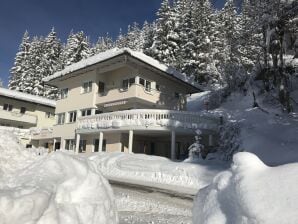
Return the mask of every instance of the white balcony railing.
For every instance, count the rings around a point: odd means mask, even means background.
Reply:
[[[21,122],[29,123],[35,125],[37,122],[37,116],[28,114],[24,114],[17,112],[10,111],[0,110],[0,118],[2,119],[14,121]]]
[[[114,129],[134,127],[144,127],[145,130],[151,127],[172,127],[179,128],[196,129],[200,129],[217,130],[220,123],[220,119],[213,115],[205,113],[192,112],[182,111],[164,110],[144,109],[135,109],[137,110],[117,111],[118,112],[105,113],[93,116],[83,117],[78,118],[78,130],[91,129]]]
[[[52,138],[53,129],[51,128],[38,128],[34,127],[36,128],[31,128],[30,130],[31,138],[34,139],[47,139]]]

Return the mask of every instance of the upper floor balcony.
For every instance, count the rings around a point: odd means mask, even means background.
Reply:
[[[0,110],[0,119],[2,119],[16,122],[27,123],[34,126],[37,124],[37,116],[23,113],[12,111]]]
[[[156,82],[147,80],[136,76],[137,77],[130,78],[126,80],[123,80],[123,84],[120,86],[111,85],[113,86],[106,85],[103,89],[99,88],[99,92],[95,102],[97,106],[104,107],[108,107],[111,105],[117,104],[117,102],[125,102],[132,105],[139,103],[149,105],[154,105],[158,108],[169,109],[186,109],[186,103],[185,94],[179,94],[180,90],[174,91],[169,91],[169,86],[167,89],[164,85],[160,86]]]
[[[130,110],[99,114],[94,116],[82,117],[78,118],[77,129],[77,133],[84,132],[90,132],[98,130],[118,130],[116,129],[125,130],[170,130],[174,128],[177,130],[193,131],[197,129],[207,130],[212,131],[216,131],[220,124],[220,118],[210,114],[204,113],[193,112],[183,111],[165,110],[143,109],[137,109],[135,110]]]

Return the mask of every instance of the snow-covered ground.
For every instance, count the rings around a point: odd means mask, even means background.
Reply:
[[[88,156],[89,161],[95,169],[102,173],[106,178],[123,182],[156,187],[189,194],[196,194],[197,191],[211,183],[212,179],[221,171],[227,168],[226,164],[215,161],[203,161],[203,160],[196,164],[179,162],[174,162],[164,157],[152,156],[141,154],[111,153],[95,153]]]
[[[269,104],[267,99],[263,96],[257,95],[257,101],[261,108],[252,108],[253,102],[252,92],[248,92],[245,96],[243,93],[235,93],[228,97],[226,102],[221,105],[222,106],[212,112],[222,114],[228,119],[240,122],[241,130],[241,149],[247,152],[241,152],[235,155],[230,169],[220,173],[215,177],[209,186],[199,191],[196,197],[193,210],[193,222],[196,224],[202,223],[203,224],[264,224],[268,223],[273,224],[291,224],[298,223],[298,193],[297,189],[298,183],[297,173],[298,169],[298,118],[297,114],[293,113],[289,115],[282,113],[275,103]],[[190,108],[194,110],[205,109],[201,106],[203,101],[208,100],[208,96],[202,94],[192,95],[190,102]]]
[[[32,224],[36,223],[41,224],[69,223],[73,224],[80,223],[104,223],[109,224],[118,223],[118,218],[112,190],[109,184],[99,172],[94,171],[87,161],[65,153],[59,152],[53,153],[49,155],[38,156],[22,147],[11,133],[6,131],[0,131],[0,224],[19,224],[28,223]]]
[[[233,164],[230,170],[220,173],[213,181],[211,185],[199,191],[194,203],[193,214],[193,223],[196,224],[251,224],[294,224],[298,223],[298,193],[297,189],[298,183],[298,163],[289,164],[276,167],[268,167],[254,154],[246,152],[241,152],[234,156]]]
[[[241,132],[241,138],[242,142],[241,149],[245,151],[254,153],[264,162],[269,165],[279,165],[294,162],[298,162],[298,114],[294,113],[290,115],[281,113],[279,108],[274,108],[267,104],[263,104],[264,97],[257,96],[257,103],[261,106],[262,110],[258,108],[252,108],[253,102],[252,92],[249,92],[245,95],[239,93],[235,93],[228,97],[227,101],[221,105],[221,107],[209,113],[222,114],[231,120],[235,120],[240,122]],[[209,97],[203,94],[194,94],[189,102],[190,102],[189,107],[193,110],[198,110],[205,109],[200,105]]]

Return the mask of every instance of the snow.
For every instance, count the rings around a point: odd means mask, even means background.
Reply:
[[[247,224],[278,224],[291,224],[298,223],[298,193],[297,189],[298,183],[298,163],[291,164],[275,167],[268,167],[255,155],[247,152],[243,152],[235,155],[233,160],[233,164],[230,170],[221,173],[215,177],[211,185],[199,191],[196,197],[193,209],[193,223],[198,224],[202,223],[207,224],[224,224],[228,223]]]
[[[257,101],[263,110],[256,108],[252,108],[253,101],[252,90],[245,95],[242,93],[233,93],[221,106],[221,107],[209,113],[220,114],[226,119],[238,121],[240,123],[241,131],[241,149],[245,151],[254,153],[263,161],[267,164],[272,165],[280,165],[293,162],[298,162],[298,137],[297,139],[298,131],[298,120],[295,114],[289,116],[280,112],[280,108],[275,108],[267,104],[262,104],[265,98],[257,95]],[[189,107],[195,110],[200,110],[201,106],[195,107],[200,104],[208,97],[203,94],[194,94],[189,102]]]
[[[118,223],[118,218],[114,201],[113,193],[108,183],[101,174],[90,167],[87,161],[72,155],[61,152],[57,152],[43,156],[37,156],[31,153],[17,143],[17,139],[10,132],[4,131],[0,131],[0,217],[0,223],[6,224],[29,223],[47,224],[64,223],[105,223],[109,224]]]
[[[81,60],[81,61],[66,67],[64,70],[54,73],[54,74],[43,79],[44,82],[49,82],[49,81],[68,74],[73,72],[84,68],[104,61],[120,55],[126,53],[133,57],[137,58],[145,63],[150,65],[160,70],[181,80],[189,84],[190,84],[196,88],[199,88],[194,86],[193,78],[187,77],[186,74],[181,73],[172,67],[165,65],[141,52],[134,51],[128,48],[113,48],[113,49],[103,52],[89,58]]]
[[[48,106],[52,107],[56,107],[56,101],[41,97],[24,93],[23,92],[15,91],[3,88],[0,87],[0,96],[3,96],[16,99],[39,104]]]
[[[214,161],[205,161],[201,160],[199,163],[193,164],[191,163],[175,162],[163,157],[154,156],[150,156],[142,154],[112,153],[108,153],[102,152],[88,155],[89,162],[91,163],[95,170],[102,173],[107,179],[112,180],[129,183],[160,188],[188,194],[195,194],[200,189],[210,184],[214,176],[226,168],[225,164]]]

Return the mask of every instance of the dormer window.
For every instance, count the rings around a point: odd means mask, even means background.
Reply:
[[[123,80],[123,84],[122,85],[123,89],[127,90],[128,88],[134,84],[135,84],[135,77],[133,78],[131,78]]]
[[[68,97],[68,88],[63,88],[65,89],[61,89],[60,94],[60,99],[64,99]]]
[[[82,88],[82,93],[88,93],[92,91],[92,81],[87,81],[89,82],[84,82]]]

